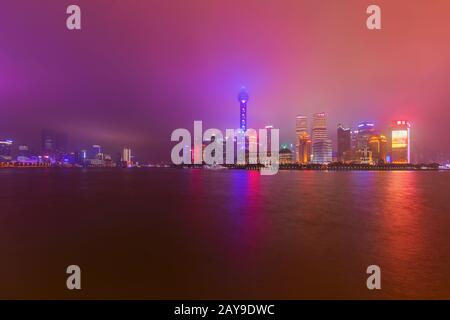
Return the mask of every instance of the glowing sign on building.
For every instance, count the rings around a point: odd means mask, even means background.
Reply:
[[[408,131],[406,130],[393,130],[392,133],[392,147],[393,149],[400,148],[404,148],[408,147]]]
[[[393,122],[391,130],[391,157],[392,163],[411,163],[411,126],[409,122],[405,120],[397,120]]]

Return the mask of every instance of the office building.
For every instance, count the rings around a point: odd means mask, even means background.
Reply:
[[[132,166],[132,160],[131,149],[127,148],[124,148],[122,154],[122,161],[124,164],[125,165],[129,167],[130,166]]]
[[[13,141],[9,140],[2,140],[4,141],[0,141],[0,162],[8,162],[12,161],[12,149]]]
[[[311,139],[308,133],[307,117],[303,115],[298,115],[296,118],[296,139],[295,150],[297,162],[301,164],[305,164],[311,162],[311,150],[312,148],[311,143]]]
[[[331,140],[328,138],[326,122],[326,113],[317,113],[313,115],[312,138],[312,162],[318,164],[326,164],[332,162],[332,147]]]
[[[345,162],[347,160],[346,159],[345,155],[349,154],[351,151],[351,129],[343,126],[344,125],[339,124],[337,130],[337,160],[341,162]]]
[[[405,120],[398,120],[393,122],[391,129],[391,159],[392,163],[396,163],[400,164],[405,163],[411,163],[411,126],[409,122]]]
[[[382,164],[387,163],[387,140],[385,136],[380,134],[381,135],[373,135],[369,140],[369,147],[372,153],[372,156],[373,164],[377,165],[378,164]]]

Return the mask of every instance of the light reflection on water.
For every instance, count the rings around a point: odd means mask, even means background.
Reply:
[[[76,263],[81,265],[88,282],[80,298],[302,298],[450,298],[450,209],[447,195],[450,185],[450,175],[446,172],[350,172],[282,171],[274,176],[262,176],[256,171],[232,170],[217,171],[161,169],[119,170],[26,170],[2,169],[0,173],[0,200],[2,207],[0,215],[0,248],[3,256],[0,268],[0,297],[27,298],[69,297],[62,287],[65,282],[65,265]],[[378,264],[382,271],[382,291],[370,293],[365,286],[367,265]]]

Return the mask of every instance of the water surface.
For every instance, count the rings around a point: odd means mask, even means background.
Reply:
[[[274,176],[261,176],[255,171],[233,170],[216,171],[179,169],[0,169],[0,298],[87,298],[198,299],[307,299],[450,298],[450,172],[346,172],[282,171]],[[82,291],[67,291],[65,268],[72,263],[82,268]],[[382,290],[374,292],[366,289],[366,267],[373,264],[380,265],[382,272]]]

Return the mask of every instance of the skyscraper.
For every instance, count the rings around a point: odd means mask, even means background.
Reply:
[[[5,141],[0,141],[0,162],[10,162],[12,159],[12,146],[13,142],[10,140],[3,140]]]
[[[42,153],[44,156],[48,156],[58,161],[67,150],[67,144],[68,138],[66,134],[56,132],[52,130],[44,129],[41,133],[41,143]]]
[[[349,128],[344,127],[343,125],[339,124],[337,130],[337,160],[342,162],[346,161],[346,159],[345,155],[349,154],[351,151],[351,129]]]
[[[92,147],[91,154],[92,152],[91,158],[93,159],[97,157],[97,155],[101,154],[101,146],[99,145],[93,145]]]
[[[238,100],[240,104],[240,129],[241,129],[245,132],[247,128],[247,104],[249,97],[249,96],[245,88],[246,87],[242,87],[240,92],[238,95]]]
[[[317,113],[313,115],[312,140],[312,163],[323,164],[330,163],[332,160],[332,149],[331,140],[328,138],[326,124],[326,113]]]
[[[369,144],[368,143],[370,138],[375,132],[375,130],[374,123],[370,122],[365,122],[358,124],[357,145],[357,149],[362,150],[366,148],[368,148]]]
[[[387,140],[385,136],[380,134],[380,135],[376,134],[378,135],[373,135],[369,140],[369,147],[372,153],[372,158],[374,165],[379,164],[388,162],[387,161]]]
[[[301,164],[306,164],[310,162],[311,162],[312,146],[312,142],[309,135],[307,133],[303,133],[298,137],[297,138],[297,143],[296,147],[297,151],[297,162]]]
[[[303,115],[297,115],[296,120],[296,132],[297,136],[302,133],[308,131],[307,124],[307,117]]]
[[[122,162],[126,164],[126,166],[130,166],[132,165],[132,161],[131,150],[132,149],[126,148],[123,149],[122,158]]]
[[[398,120],[393,122],[391,129],[391,161],[394,163],[411,163],[411,138],[410,136],[411,126],[409,122],[405,120]]]
[[[309,163],[311,159],[311,141],[310,137],[307,132],[308,129],[307,124],[307,117],[303,115],[298,115],[296,118],[296,156],[297,162],[302,164]]]

